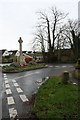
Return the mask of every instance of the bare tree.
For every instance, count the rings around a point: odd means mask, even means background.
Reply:
[[[38,21],[39,19],[39,24],[38,28],[39,28],[43,28],[41,30],[39,29],[39,30],[36,35],[37,39],[36,37],[37,42],[41,43],[42,47],[43,49],[43,45],[42,42],[43,44],[45,40],[47,41],[48,49],[49,50],[47,50],[49,54],[49,58],[51,59],[52,58],[53,60],[54,55],[55,45],[57,40],[62,32],[60,31],[62,31],[62,27],[63,23],[64,20],[67,15],[68,14],[64,14],[64,13],[59,11],[59,10],[56,9],[56,6],[55,8],[51,8],[49,14],[44,12],[38,12],[39,16]],[[45,35],[45,36],[44,38],[44,33]],[[45,38],[46,38],[47,39],[43,39]]]
[[[50,51],[51,47],[51,37],[50,33],[51,35],[50,31],[51,33],[50,26],[50,22],[49,18],[47,14],[40,11],[40,12],[37,13],[41,16],[39,18],[40,22],[40,26],[44,28],[43,31],[43,33],[45,29],[46,33],[46,39],[48,44],[48,48]]]
[[[36,31],[35,35],[34,33],[35,36],[33,44],[33,47],[37,47],[39,49],[40,48],[41,53],[42,51],[43,58],[45,61],[45,56],[46,46],[45,42],[47,41],[45,36],[45,32],[44,28],[40,25],[39,25],[35,28],[37,28]]]
[[[62,31],[62,28],[63,20],[66,18],[67,14],[65,14],[62,12],[58,10],[57,9],[56,7],[51,9],[52,13],[52,36],[53,40],[52,44],[53,42],[52,47],[54,51],[55,42],[57,38],[58,39]]]
[[[71,48],[73,52],[75,58],[76,60],[79,56],[80,58],[80,39],[79,41],[80,37],[79,39],[78,28],[78,21],[68,20],[67,24],[65,25],[64,26],[64,32],[63,33],[66,38],[65,41],[66,41],[68,45],[70,45]]]

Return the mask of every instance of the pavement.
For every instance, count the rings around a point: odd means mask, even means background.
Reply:
[[[34,100],[34,96],[37,92],[39,88],[42,84],[44,82],[51,76],[55,75],[59,75],[63,73],[62,72],[66,70],[69,71],[73,70],[74,68],[74,66],[70,64],[65,65],[67,64],[58,65],[60,64],[56,65],[50,64],[49,63],[48,68],[45,68],[37,70],[28,71],[17,73],[12,73],[8,74],[4,73],[2,75],[2,87],[3,85],[2,94],[2,116],[3,120],[6,118],[7,120],[7,118],[12,120],[13,119],[16,117],[20,119],[20,118],[24,119],[22,118],[29,118],[30,111],[31,111]]]

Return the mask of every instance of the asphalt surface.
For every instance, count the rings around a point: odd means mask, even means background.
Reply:
[[[1,98],[2,97],[2,117],[3,120],[8,118],[13,119],[17,114],[18,118],[27,118],[28,116],[28,114],[31,110],[32,106],[31,102],[32,100],[33,102],[32,97],[35,93],[37,93],[38,90],[41,84],[47,79],[51,76],[58,75],[62,74],[63,71],[72,71],[74,68],[75,67],[71,64],[59,64],[61,65],[57,64],[59,65],[48,65],[48,67],[46,68],[35,70],[24,72],[16,73],[4,74],[3,72],[2,77],[2,85],[3,89],[1,90],[2,92],[2,96],[1,95],[0,93],[0,100]]]

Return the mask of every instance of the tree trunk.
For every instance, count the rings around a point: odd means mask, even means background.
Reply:
[[[51,52],[51,44],[50,31],[50,25],[48,19],[47,22],[48,28],[47,26],[48,32],[48,40],[49,48],[49,52]]]

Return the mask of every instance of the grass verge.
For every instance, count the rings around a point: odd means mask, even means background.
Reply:
[[[65,85],[61,82],[61,78],[59,77],[53,77],[51,78],[42,85],[38,91],[38,92],[36,96],[34,106],[32,110],[32,112],[36,114],[36,115],[39,119],[40,120],[80,120],[80,97],[79,95],[80,91],[79,87],[80,87],[79,85],[74,85],[71,83],[69,83]]]
[[[27,71],[37,69],[39,69],[45,67],[45,64],[35,64],[35,65],[21,66],[12,66],[14,65],[7,66],[3,66],[2,68],[2,72],[5,73],[13,73]]]

